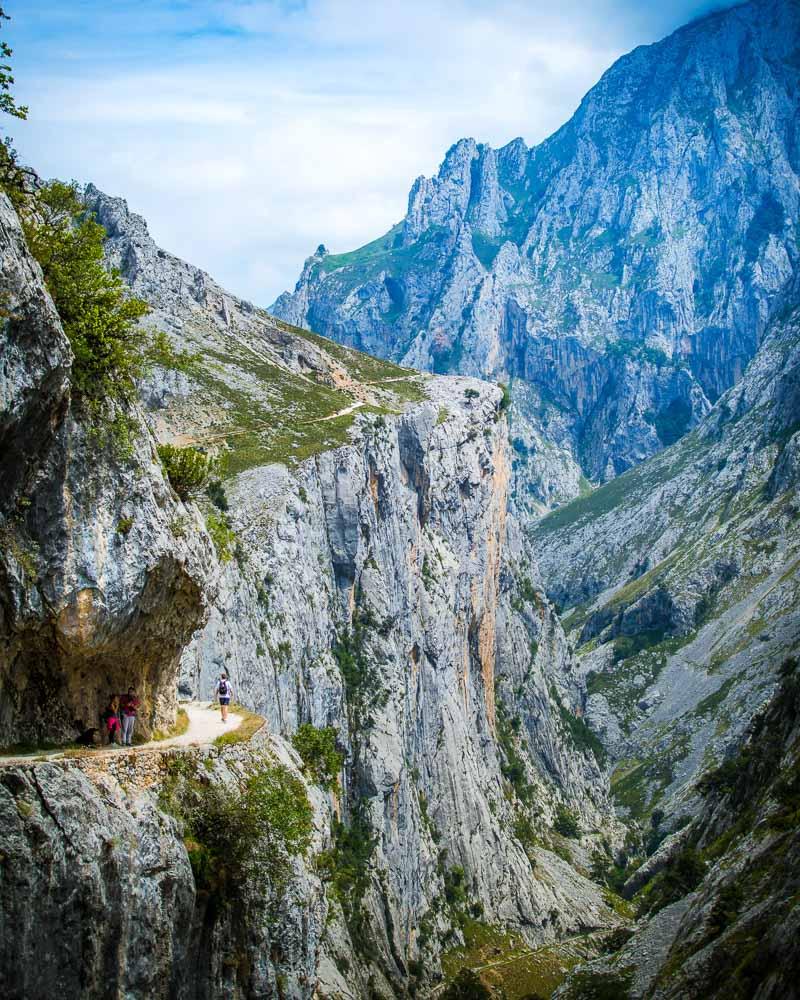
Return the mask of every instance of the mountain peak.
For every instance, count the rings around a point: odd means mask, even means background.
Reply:
[[[310,322],[343,342],[439,371],[456,371],[518,381],[531,441],[557,427],[570,457],[524,460],[537,503],[570,496],[582,475],[603,481],[644,459],[665,444],[661,411],[682,412],[681,431],[689,429],[742,373],[799,262],[800,252],[788,221],[800,217],[800,140],[796,127],[800,71],[800,21],[796,0],[759,0],[706,16],[654,44],[637,48],[617,61],[587,94],[570,121],[531,150],[518,138],[497,150],[468,137],[450,146],[436,175],[415,180],[399,237],[371,244],[378,252],[342,256],[323,271],[305,272],[293,296],[283,296],[275,308],[301,324]],[[498,253],[509,242],[518,252]]]

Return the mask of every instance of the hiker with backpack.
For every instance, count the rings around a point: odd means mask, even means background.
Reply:
[[[132,746],[133,734],[135,723],[137,717],[140,700],[137,696],[133,687],[129,687],[126,695],[121,696],[120,700],[122,716],[122,744],[128,746]]]
[[[221,718],[223,723],[227,722],[228,716],[228,709],[232,695],[232,687],[227,677],[226,673],[223,672],[220,677],[215,689],[215,693],[218,698],[221,710]]]

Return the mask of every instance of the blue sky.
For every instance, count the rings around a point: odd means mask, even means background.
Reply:
[[[381,234],[404,215],[408,190],[416,175],[434,173],[447,147],[464,135],[499,146],[518,135],[534,144],[559,127],[613,60],[636,45],[655,41],[686,21],[721,5],[697,0],[667,0],[659,4],[626,0],[494,0],[386,0],[374,3],[337,0],[5,0],[18,97],[31,107],[28,123],[7,122],[21,155],[44,175],[92,181],[108,192],[126,197],[132,209],[145,216],[160,245],[204,268],[228,288],[264,306],[295,282],[305,257],[322,241],[333,251],[349,250]]]

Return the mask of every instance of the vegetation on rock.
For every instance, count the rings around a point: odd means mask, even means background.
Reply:
[[[264,756],[252,763],[237,785],[215,782],[207,773],[203,774],[187,756],[174,757],[161,794],[161,805],[182,822],[187,849],[198,887],[221,897],[228,892],[239,893],[247,884],[281,886],[288,877],[291,856],[303,854],[310,844],[313,813],[303,785],[285,766]]]
[[[169,444],[162,444],[157,447],[158,454],[173,490],[184,501],[198,497],[206,488],[217,471],[219,463],[215,458],[194,447],[180,447]]]
[[[106,269],[103,258],[105,231],[86,210],[76,185],[54,181],[34,189],[19,208],[27,246],[42,268],[45,283],[57,309],[74,355],[71,373],[73,396],[80,413],[87,417],[95,432],[104,426],[122,446],[127,445],[133,425],[125,410],[137,400],[136,383],[156,365],[181,368],[186,359],[174,351],[165,333],[148,331],[138,323],[151,310],[145,301],[131,296],[119,273]]]
[[[474,971],[468,968],[463,968],[453,981],[442,994],[443,1000],[491,1000],[491,994]]]
[[[303,761],[307,772],[312,779],[322,787],[329,790],[337,789],[339,782],[339,776],[345,755],[337,749],[337,731],[332,727],[318,728],[309,723],[300,726],[292,738],[292,743]]]

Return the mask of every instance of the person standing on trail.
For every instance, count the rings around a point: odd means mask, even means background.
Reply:
[[[232,693],[232,688],[226,674],[223,671],[216,686],[215,693],[218,698],[221,710],[221,721],[226,724],[228,717],[228,707],[230,704]]]
[[[122,719],[122,744],[128,746],[132,746],[133,734],[136,719],[140,702],[133,687],[129,687],[127,694],[121,697]]]
[[[120,735],[121,729],[119,715],[119,699],[116,695],[112,695],[109,699],[108,703],[101,716],[106,728],[109,745],[120,744]]]

